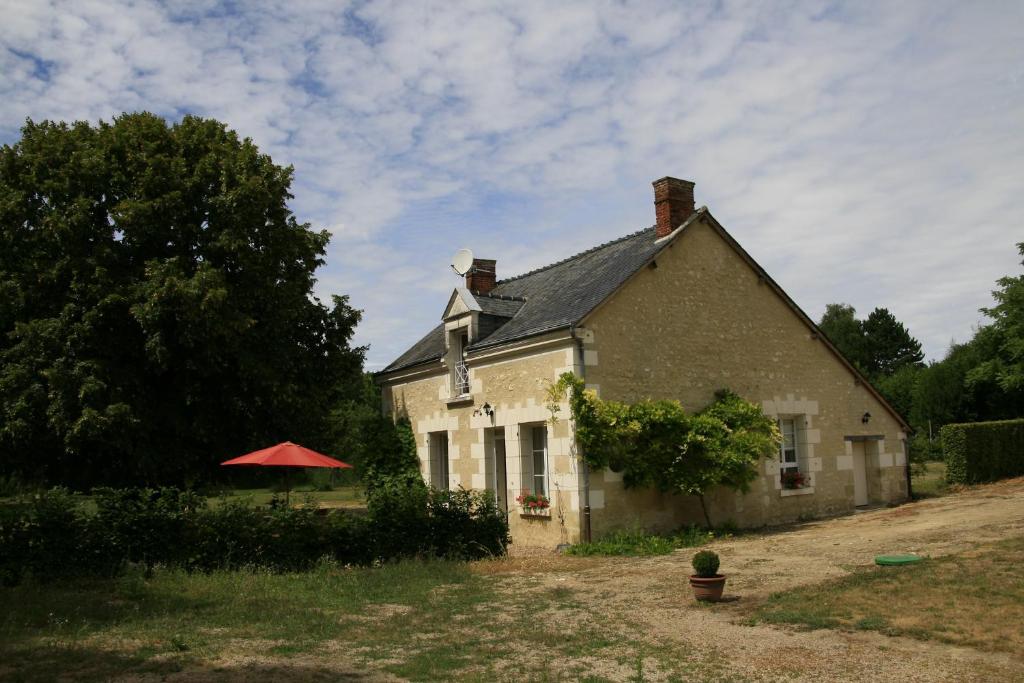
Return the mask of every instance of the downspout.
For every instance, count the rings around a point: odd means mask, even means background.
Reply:
[[[591,528],[591,522],[589,466],[581,456],[579,460],[582,474],[582,485],[581,525],[580,523],[582,541],[588,543],[592,541]],[[580,377],[585,381],[585,373],[583,341],[576,333],[575,323],[570,328],[570,335],[576,342],[576,347]],[[575,434],[573,434],[573,442],[576,443]]]
[[[908,502],[913,500],[911,466],[911,457],[907,432],[904,432],[905,436],[902,440],[901,439],[905,458],[905,474],[906,478]]]

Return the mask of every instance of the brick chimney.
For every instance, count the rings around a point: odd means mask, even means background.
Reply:
[[[656,233],[657,238],[665,237],[677,228],[695,212],[694,191],[694,182],[666,176],[653,182],[657,222]]]
[[[484,294],[488,293],[496,286],[496,260],[474,258],[473,263],[471,268],[465,277],[466,288],[473,292]]]

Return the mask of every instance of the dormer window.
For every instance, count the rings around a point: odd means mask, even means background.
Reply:
[[[473,384],[467,364],[469,346],[485,340],[512,318],[525,303],[523,298],[469,292],[467,288],[455,288],[443,315],[445,334],[445,353],[443,362],[449,373],[449,388],[447,402],[458,403],[472,400]],[[478,384],[477,392],[482,390]]]
[[[469,344],[469,337],[467,332],[464,331],[457,334],[454,341],[456,345],[453,356],[457,360],[453,363],[452,372],[452,392],[454,396],[462,396],[470,394],[470,383],[468,369],[466,362],[466,357]]]

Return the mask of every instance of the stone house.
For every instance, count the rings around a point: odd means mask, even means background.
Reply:
[[[439,325],[378,374],[385,410],[412,421],[423,474],[430,486],[491,489],[508,515],[514,543],[551,546],[599,536],[616,529],[637,527],[668,530],[703,519],[696,499],[623,487],[621,473],[588,470],[577,457],[568,405],[553,422],[545,392],[562,372],[573,371],[604,399],[673,398],[691,413],[712,402],[716,389],[729,388],[778,419],[785,439],[777,458],[763,460],[751,490],[745,494],[720,489],[707,498],[712,521],[750,527],[851,512],[858,506],[898,502],[907,498],[906,422],[850,364],[799,307],[704,208],[695,209],[692,182],[666,177],[654,182],[656,225],[525,274],[498,281],[495,260],[478,259],[448,300]],[[523,509],[515,499],[523,492],[545,494],[551,506],[540,514]],[[801,488],[787,488],[784,473],[798,471],[807,479]]]

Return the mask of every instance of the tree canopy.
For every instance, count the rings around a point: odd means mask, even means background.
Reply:
[[[1024,416],[1024,274],[1000,278],[993,294],[995,305],[980,310],[990,319],[989,323],[978,328],[969,341],[952,344],[944,359],[925,365],[920,345],[903,324],[884,308],[877,308],[863,321],[858,320],[854,308],[846,304],[828,304],[820,324],[821,328],[851,362],[867,375],[886,399],[907,418],[920,435],[934,434],[947,423],[1007,419]],[[1016,245],[1020,255],[1024,257],[1024,242]]]
[[[992,323],[979,331],[979,335],[985,337],[993,352],[987,359],[971,372],[968,378],[970,382],[988,381],[996,383],[1004,392],[1018,393],[1024,390],[1024,274],[1014,277],[1007,276],[997,281],[999,288],[993,292],[996,306],[981,309],[983,313],[992,319]],[[1017,244],[1019,254],[1024,257],[1024,242]]]
[[[172,126],[155,114],[125,114],[106,124],[26,122],[19,142],[0,148],[0,444],[3,448],[2,473],[80,486],[124,482],[169,483],[202,479],[219,460],[287,438],[318,448],[328,437],[327,417],[333,404],[358,389],[364,351],[349,344],[360,314],[340,295],[327,306],[313,295],[314,271],[322,264],[329,235],[297,221],[288,206],[292,173],[217,121],[188,116]]]
[[[847,304],[829,304],[819,324],[820,328],[844,355],[852,363],[862,372],[873,379],[892,376],[905,367],[921,367],[924,356],[920,344],[891,312],[883,308],[875,308],[865,320],[859,320],[853,307]]]

